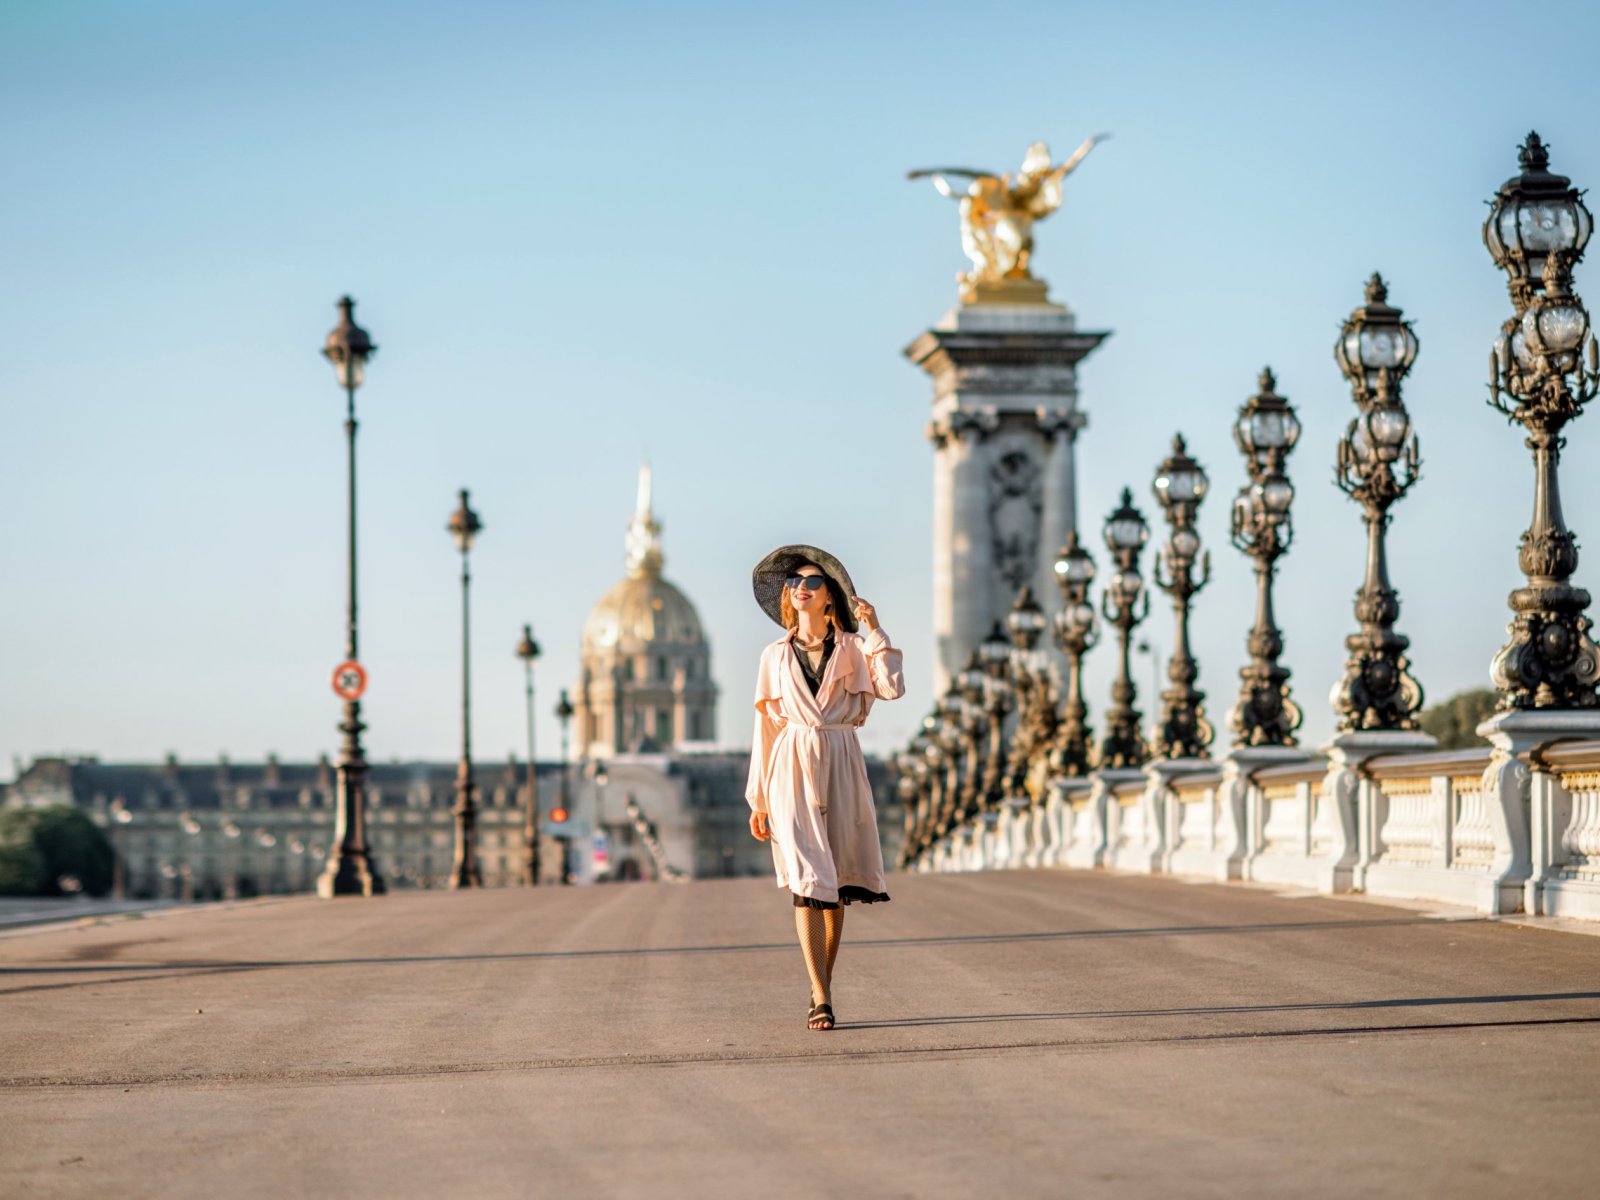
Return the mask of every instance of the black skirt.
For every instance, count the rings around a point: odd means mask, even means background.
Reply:
[[[834,910],[839,908],[840,904],[888,902],[891,898],[888,894],[875,892],[858,885],[844,885],[839,890],[839,902],[828,902],[792,894],[794,908],[803,907],[824,910]]]

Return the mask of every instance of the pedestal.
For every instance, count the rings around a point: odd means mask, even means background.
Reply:
[[[1303,762],[1310,756],[1300,747],[1276,746],[1244,747],[1235,746],[1222,762],[1222,778],[1217,791],[1217,842],[1213,866],[1215,877],[1222,880],[1244,879],[1246,862],[1262,845],[1261,829],[1263,817],[1258,796],[1253,795],[1253,774],[1264,767]]]
[[[1494,852],[1488,877],[1479,883],[1478,908],[1486,913],[1559,911],[1563,901],[1582,903],[1586,898],[1600,912],[1600,883],[1564,879],[1559,849],[1568,812],[1562,812],[1562,790],[1539,756],[1558,743],[1600,739],[1600,710],[1523,710],[1498,714],[1478,726],[1478,735],[1489,740],[1495,750],[1484,776],[1484,792],[1494,837]],[[1538,829],[1539,860],[1535,862],[1535,825]],[[1532,811],[1536,793],[1540,811]],[[1534,787],[1534,774],[1542,776]]]
[[[1308,885],[1330,894],[1364,890],[1367,871],[1381,854],[1380,835],[1384,818],[1381,790],[1362,776],[1362,766],[1372,758],[1407,752],[1424,753],[1436,747],[1436,738],[1420,732],[1372,731],[1339,734],[1322,748],[1329,758],[1328,771],[1317,797],[1318,810],[1313,819],[1313,845],[1319,851],[1308,857]]]
[[[974,302],[960,304],[906,349],[906,356],[930,375],[935,388],[928,434],[935,447],[933,602],[937,653],[934,686],[941,693],[997,619],[1002,620],[1024,583],[1040,598],[1054,594],[1053,560],[1075,525],[1074,441],[1085,420],[1077,408],[1076,365],[1110,335],[1103,332],[1080,332],[1069,309],[1011,288],[980,292]]]
[[[1143,774],[1147,782],[1141,798],[1144,844],[1137,847],[1129,846],[1119,852],[1116,865],[1125,869],[1146,873],[1166,872],[1169,868],[1168,859],[1177,839],[1173,802],[1173,782],[1186,776],[1214,771],[1218,766],[1209,759],[1179,758],[1152,761],[1144,767]]]

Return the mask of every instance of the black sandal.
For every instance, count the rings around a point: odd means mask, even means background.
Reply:
[[[813,1005],[808,1014],[807,1022],[810,1029],[814,1031],[828,1031],[835,1028],[835,1020],[833,1010],[829,1004],[824,1003]],[[818,1024],[819,1021],[826,1021],[826,1024]]]

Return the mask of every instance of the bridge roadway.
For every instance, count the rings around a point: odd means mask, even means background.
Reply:
[[[1174,1196],[1590,1196],[1600,1161],[1600,937],[1456,914],[1105,873],[1018,872],[892,879],[893,904],[849,911],[831,1035],[804,1029],[805,979],[785,895],[765,880],[395,895],[376,901],[265,900],[14,932],[0,938],[0,1193],[8,1197],[693,1197]]]

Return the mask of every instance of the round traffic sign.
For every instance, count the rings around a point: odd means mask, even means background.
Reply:
[[[333,672],[332,681],[333,689],[338,696],[347,701],[357,700],[365,691],[367,684],[367,672],[357,661],[349,660],[338,665]]]

